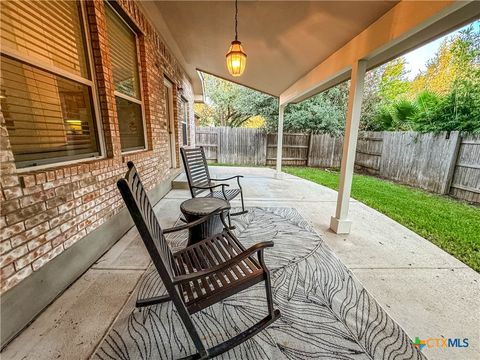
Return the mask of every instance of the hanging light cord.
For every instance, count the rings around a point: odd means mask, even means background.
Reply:
[[[237,29],[238,21],[237,19],[238,15],[238,2],[239,1],[235,0],[235,41],[239,40],[238,39],[238,33]]]

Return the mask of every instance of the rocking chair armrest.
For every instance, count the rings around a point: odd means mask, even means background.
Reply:
[[[222,206],[213,211],[197,220],[181,225],[169,228],[163,230],[163,233],[166,234],[179,231],[188,229],[195,226],[199,225],[210,219],[213,215],[221,214],[221,219],[223,224],[227,229],[228,227],[225,221],[223,213],[226,211],[230,210],[230,206]]]
[[[241,175],[236,175],[228,178],[220,179],[213,179],[213,178],[210,180],[219,181],[226,181],[231,180],[236,178],[237,179],[237,183],[240,189],[242,189],[240,182],[240,178],[242,178],[245,176]]]
[[[209,275],[218,272],[223,271],[237,264],[253,254],[259,252],[263,252],[264,249],[268,247],[273,247],[274,245],[273,241],[264,241],[256,244],[250,247],[241,253],[221,264],[219,264],[208,269],[202,270],[192,273],[178,276],[174,277],[173,282],[175,284],[180,284],[198,279]]]
[[[236,178],[239,179],[237,178],[242,178],[245,176],[241,175],[234,175],[236,176],[232,176],[227,178],[221,178],[217,179],[215,178],[211,178],[211,180],[218,181],[224,181],[231,180]]]
[[[190,187],[203,190],[210,190],[221,186],[223,191],[224,186],[225,187],[227,187],[230,185],[228,184],[216,184],[218,185],[204,186],[197,186],[193,185]]]

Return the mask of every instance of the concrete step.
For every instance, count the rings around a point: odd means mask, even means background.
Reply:
[[[186,174],[183,172],[182,171],[172,182],[172,189],[176,189],[187,190],[189,189]]]

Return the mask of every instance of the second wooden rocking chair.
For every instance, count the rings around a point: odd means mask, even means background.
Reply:
[[[241,174],[226,178],[211,179],[204,150],[202,146],[194,148],[182,148],[180,149],[185,170],[192,198],[199,196],[220,198],[229,202],[240,195],[242,210],[238,212],[229,214],[232,216],[239,215],[247,213],[244,203],[243,192],[240,182]],[[238,188],[228,189],[229,185],[223,181],[237,179]],[[212,181],[220,181],[223,183],[213,184]],[[221,188],[221,190],[216,189]]]
[[[142,307],[172,301],[198,352],[183,359],[209,359],[219,355],[242,343],[267,327],[280,317],[280,311],[274,309],[273,304],[270,275],[264,261],[264,249],[273,246],[273,242],[269,241],[259,243],[246,250],[225,223],[224,212],[230,208],[221,208],[194,222],[163,230],[160,226],[133,163],[128,162],[129,169],[125,176],[116,183],[153,262],[164,284],[168,295],[138,300],[135,306]],[[211,348],[206,348],[192,320],[191,315],[226,298],[252,286],[262,281],[265,282],[268,315],[250,328],[228,340]],[[219,214],[225,227],[224,231],[174,253],[172,253],[163,234],[184,230],[208,220],[210,217]]]

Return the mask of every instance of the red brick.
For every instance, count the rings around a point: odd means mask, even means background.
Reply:
[[[11,241],[9,240],[5,240],[0,242],[0,255],[2,255],[11,250],[12,248]]]
[[[30,229],[25,232],[25,235],[28,240],[32,239],[46,232],[50,229],[48,221],[45,221],[45,222],[38,225],[33,228]]]
[[[65,249],[71,246],[75,243],[81,239],[85,236],[86,236],[86,232],[85,229],[81,230],[81,231],[65,240],[64,245]]]
[[[35,175],[25,175],[23,176],[22,177],[22,182],[24,187],[27,188],[31,187],[35,185],[36,185]]]
[[[26,220],[25,223],[25,227],[28,229],[32,228],[41,223],[58,214],[58,210],[55,208],[52,209],[44,211],[37,215],[33,217]]]
[[[24,195],[30,195],[34,193],[37,193],[43,191],[43,189],[42,185],[34,185],[36,186],[27,187],[29,188],[24,188],[23,191]]]
[[[46,206],[48,209],[59,206],[73,199],[73,194],[65,194],[67,195],[59,196],[55,197],[50,199],[46,201]]]
[[[46,182],[46,174],[44,173],[39,173],[35,175],[37,185],[38,184],[42,184]]]
[[[47,179],[48,182],[55,180],[55,172],[53,171],[49,171],[46,173]]]
[[[36,259],[49,251],[52,247],[50,243],[46,243],[38,247],[33,251],[29,252],[28,254],[20,258],[15,261],[15,265],[16,269],[20,269],[30,264]]]
[[[6,175],[2,173],[2,178],[1,176],[0,183],[1,183],[3,187],[11,187],[19,185],[19,181],[17,176],[15,175]]]
[[[20,186],[15,186],[17,187],[8,188],[3,190],[3,192],[5,196],[6,199],[9,200],[21,197],[23,194],[22,190]]]
[[[53,228],[57,227],[66,222],[75,216],[75,214],[74,210],[70,210],[70,211],[63,213],[60,215],[50,220],[50,227]]]
[[[18,234],[26,229],[23,223],[19,223],[14,225],[3,228],[0,234],[0,241],[2,241],[8,239],[17,234]]]
[[[22,245],[22,246],[16,248],[5,254],[1,256],[0,257],[0,267],[3,267],[13,262],[24,255],[28,252],[28,249],[26,245]]]
[[[40,257],[32,263],[33,270],[35,271],[60,254],[63,250],[63,246],[59,245],[44,255]]]
[[[9,264],[1,269],[0,272],[0,279],[5,279],[11,276],[15,273],[15,269],[13,264]]]
[[[24,221],[29,218],[34,216],[39,213],[43,211],[45,211],[46,208],[44,203],[40,203],[22,209],[15,212],[10,213],[6,215],[6,220],[8,225],[14,224],[21,221]]]
[[[17,210],[20,209],[20,203],[18,199],[13,199],[15,200],[11,200],[2,202],[1,207],[1,213],[3,214],[7,214]]]
[[[6,279],[2,279],[1,292],[3,293],[10,289],[16,285],[22,280],[27,277],[31,274],[33,270],[32,270],[31,266],[29,266],[17,272],[13,275]]]
[[[24,197],[20,199],[20,204],[22,208],[41,202],[44,202],[49,199],[54,197],[55,193],[53,189],[52,189],[41,192],[33,194],[28,196],[24,196]]]

